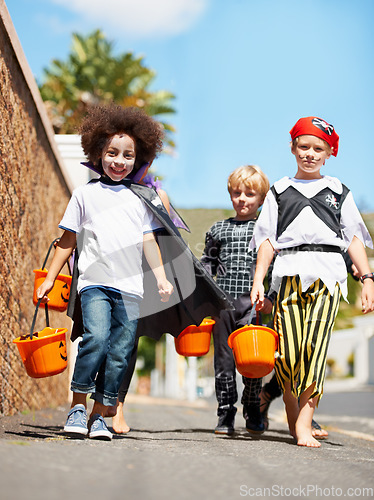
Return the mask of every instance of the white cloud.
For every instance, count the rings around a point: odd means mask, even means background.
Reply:
[[[104,28],[107,35],[114,33],[117,37],[122,34],[127,37],[136,38],[166,37],[176,35],[187,31],[204,13],[210,0],[81,0],[51,0],[55,4],[60,5],[82,17],[82,28],[87,23],[91,24],[96,23],[98,27]]]
[[[39,26],[43,26],[43,28],[48,27],[48,33],[52,33],[55,35],[59,35],[74,32],[79,32],[80,27],[78,23],[74,22],[70,23],[65,23],[67,22],[63,20],[57,15],[48,15],[43,12],[36,12],[35,15],[35,20]]]

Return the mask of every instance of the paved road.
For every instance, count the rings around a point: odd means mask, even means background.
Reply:
[[[244,421],[238,411],[236,433],[233,438],[215,436],[212,431],[216,421],[214,403],[205,400],[189,403],[132,396],[128,402],[126,416],[133,430],[126,436],[116,436],[111,443],[88,440],[77,441],[63,437],[62,430],[67,408],[60,408],[0,419],[0,500],[60,500],[69,498],[151,500],[165,499],[192,500],[223,500],[253,497],[325,498],[335,496],[370,498],[374,497],[374,388],[360,388],[353,392],[342,392],[341,386],[338,391],[327,389],[318,411],[318,419],[330,429],[330,437],[316,450],[297,447],[288,434],[281,401],[277,400],[270,412],[271,429],[259,439],[253,439],[244,429]]]
[[[315,416],[318,422],[329,430],[333,430],[341,434],[345,434],[369,440],[374,440],[374,386],[359,386],[352,378],[345,381],[327,381],[325,385],[325,392],[316,411]],[[283,404],[280,397],[272,407],[273,413],[273,417],[277,420],[284,419]]]

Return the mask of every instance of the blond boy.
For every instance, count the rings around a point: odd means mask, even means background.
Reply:
[[[234,432],[236,408],[235,404],[238,398],[235,363],[232,352],[227,343],[228,336],[238,328],[246,324],[252,305],[249,295],[253,277],[257,251],[249,250],[258,211],[264,200],[269,187],[268,179],[259,167],[250,165],[240,167],[233,171],[228,178],[228,189],[235,214],[234,217],[215,223],[206,234],[205,247],[201,262],[211,275],[216,277],[217,284],[234,299],[234,311],[223,311],[215,324],[213,335],[214,349],[215,388],[218,405],[218,423],[215,429],[215,434],[230,434]],[[263,379],[248,379],[243,377],[244,388],[242,398],[243,414],[248,432],[261,434],[265,428],[260,412],[259,394]],[[272,303],[268,299],[262,306],[265,313],[271,311]]]

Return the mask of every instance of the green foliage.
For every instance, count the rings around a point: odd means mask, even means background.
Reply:
[[[181,232],[184,239],[189,245],[191,250],[195,255],[196,257],[200,259],[204,248],[205,236],[206,233],[213,224],[219,220],[226,219],[234,214],[233,210],[223,209],[178,209],[178,211],[189,227],[192,233]],[[176,207],[178,205],[171,200]]]
[[[77,132],[82,117],[90,106],[100,104],[106,104],[112,102],[125,106],[134,106],[142,109],[151,116],[156,117],[176,113],[171,103],[175,96],[166,90],[153,91],[149,90],[157,73],[144,65],[143,57],[136,57],[130,52],[114,56],[112,42],[108,41],[99,29],[85,37],[76,33],[72,34],[72,42],[71,51],[66,61],[53,60],[49,68],[44,69],[44,81],[39,88],[56,133],[68,134]],[[165,132],[168,149],[174,148],[175,144],[171,137],[175,130],[173,126],[160,120]]]
[[[352,276],[349,273],[347,287],[348,285],[348,299],[349,303],[342,299],[339,308],[335,324],[334,330],[338,330],[342,329],[353,328],[353,318],[360,314],[360,310],[356,305],[360,297],[361,287],[360,283],[354,280]]]
[[[373,240],[374,240],[374,213],[363,213],[362,216],[364,221]],[[374,249],[368,248],[366,249],[369,259],[374,259]]]
[[[348,283],[347,281],[348,290],[348,297],[347,297],[350,304],[355,305],[355,304],[357,300],[360,296],[361,290],[361,285],[359,281],[354,280],[354,279],[349,273],[348,278]]]
[[[142,359],[144,364],[143,364],[142,368],[138,369],[138,375],[140,376],[149,375],[155,367],[155,346],[156,342],[155,340],[145,336],[141,336],[139,340],[138,355],[138,359]]]

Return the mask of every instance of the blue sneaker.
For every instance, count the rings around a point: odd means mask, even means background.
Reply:
[[[77,404],[69,411],[66,423],[64,427],[64,432],[73,437],[83,437],[88,434],[87,419],[87,412],[83,404]]]
[[[95,414],[90,418],[89,423],[89,428],[90,428],[89,432],[88,437],[92,439],[109,440],[109,442],[112,438],[112,433],[108,429],[104,419],[101,415]]]

